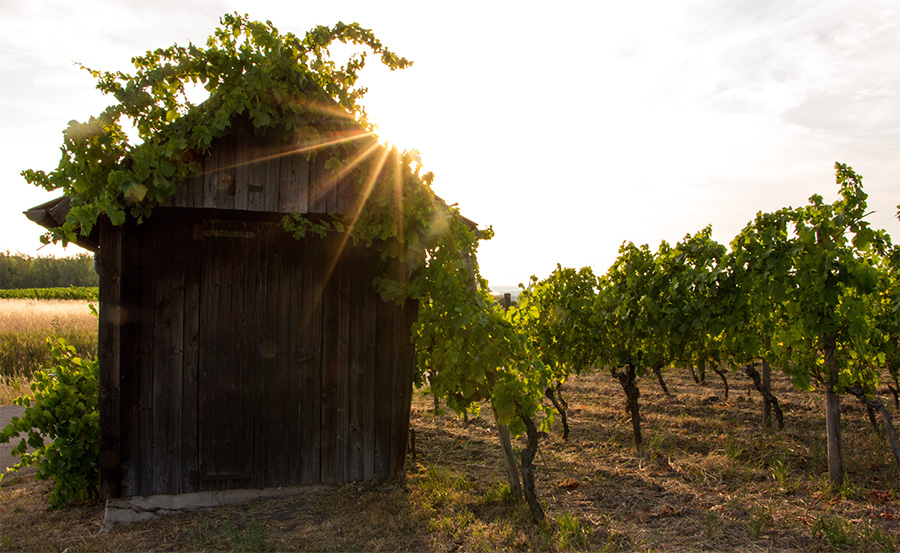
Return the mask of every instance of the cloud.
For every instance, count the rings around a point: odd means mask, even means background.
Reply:
[[[784,112],[783,116],[785,120],[791,123],[815,129],[821,129],[836,130],[845,129],[849,126],[854,126],[854,122],[847,112],[847,108],[852,102],[852,93],[838,94],[826,93],[810,97],[798,105]]]
[[[690,16],[678,34],[688,47],[686,71],[694,73],[693,86],[705,85],[706,89],[697,91],[712,107],[724,111],[785,113],[790,122],[820,127],[836,124],[834,114],[828,112],[839,98],[853,99],[863,89],[885,81],[879,88],[897,90],[900,78],[897,72],[885,70],[900,65],[900,15],[892,2],[875,0],[866,3],[864,9],[858,4],[835,0],[815,2],[777,1],[754,1],[706,4],[690,10]]]

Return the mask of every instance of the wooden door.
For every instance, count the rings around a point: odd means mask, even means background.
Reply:
[[[257,226],[246,223],[208,220],[201,224],[199,240],[200,283],[199,382],[199,484],[201,489],[224,489],[250,486],[253,466],[254,386],[263,370],[257,364],[256,351],[264,340],[260,324],[266,317],[266,290],[260,260],[264,237]]]

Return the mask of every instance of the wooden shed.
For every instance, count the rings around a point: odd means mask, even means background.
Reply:
[[[107,498],[398,478],[405,470],[414,356],[409,332],[417,314],[413,301],[402,305],[380,300],[372,281],[386,269],[378,254],[335,233],[297,240],[281,228],[284,213],[326,214],[351,212],[361,198],[351,176],[338,179],[324,168],[325,156],[309,157],[284,144],[258,136],[244,125],[235,124],[231,133],[213,143],[210,153],[202,159],[203,173],[185,182],[176,195],[157,207],[147,221],[114,226],[104,219],[82,245],[96,246],[100,279],[100,362],[101,494]],[[47,226],[59,223],[59,203],[50,203],[27,211],[29,218]]]

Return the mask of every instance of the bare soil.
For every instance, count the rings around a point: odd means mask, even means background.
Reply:
[[[100,533],[104,512],[100,502],[90,502],[50,512],[45,507],[49,484],[30,477],[3,481],[0,491],[0,551],[258,551],[583,551],[895,551],[900,545],[900,507],[897,470],[888,446],[873,431],[863,406],[854,398],[842,397],[846,484],[836,492],[828,489],[823,404],[821,393],[795,391],[785,379],[774,378],[774,391],[784,407],[786,430],[762,429],[759,397],[743,375],[731,375],[731,396],[726,400],[721,383],[713,373],[702,386],[680,371],[665,373],[672,396],[665,396],[650,377],[640,380],[645,450],[636,454],[621,387],[605,372],[573,378],[562,390],[569,404],[571,436],[563,442],[559,424],[543,437],[536,461],[538,494],[550,517],[544,526],[533,526],[522,503],[509,498],[500,458],[496,429],[486,409],[467,423],[450,413],[433,414],[431,399],[424,390],[415,392],[411,423],[417,440],[404,483],[351,484],[312,490],[290,497],[176,515]]]

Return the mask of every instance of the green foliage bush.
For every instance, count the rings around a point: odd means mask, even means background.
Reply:
[[[0,252],[0,288],[7,289],[64,287],[70,286],[83,287],[95,287],[99,285],[99,277],[94,268],[94,256],[89,253],[82,253],[71,257],[33,256],[17,253],[7,252]]]
[[[70,300],[80,300],[97,301],[99,294],[99,287],[72,286],[68,287],[44,288],[28,288],[6,289],[0,290],[0,299],[43,299]]]
[[[50,508],[58,508],[67,503],[97,497],[99,485],[99,419],[98,404],[99,364],[97,360],[78,357],[76,350],[61,337],[46,341],[55,364],[48,370],[37,371],[32,384],[33,398],[20,397],[15,402],[26,407],[22,417],[13,417],[8,425],[0,431],[0,443],[6,443],[22,434],[27,434],[11,452],[21,460],[10,470],[14,471],[33,465],[37,470],[37,478],[41,480],[52,479],[55,487],[49,498]],[[35,451],[27,452],[29,446]]]

